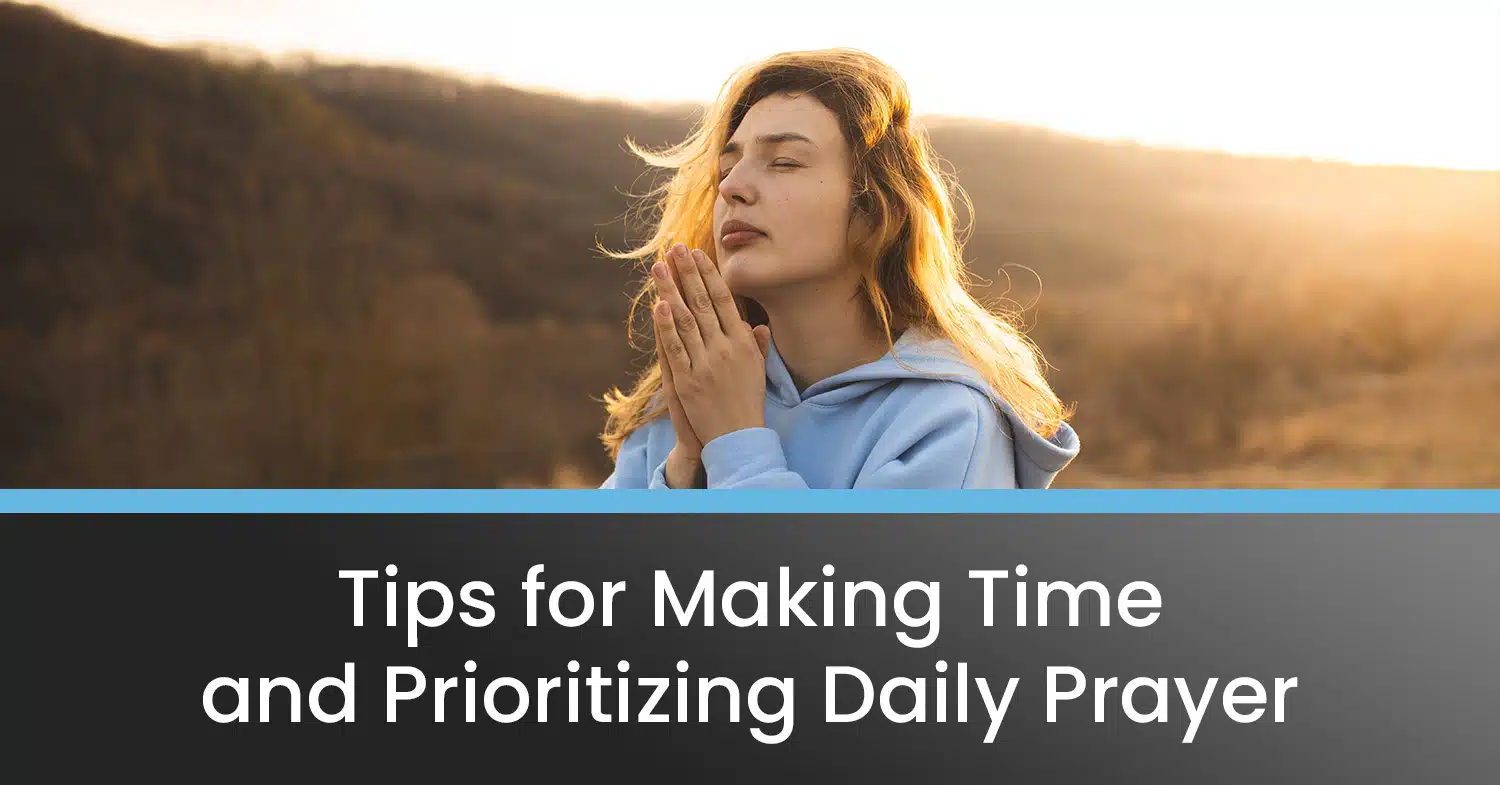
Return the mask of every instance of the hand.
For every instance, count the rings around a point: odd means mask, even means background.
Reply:
[[[713,262],[700,249],[690,252],[680,242],[670,250],[667,261],[652,266],[661,297],[653,312],[659,355],[665,359],[664,378],[669,370],[674,390],[700,446],[732,431],[764,426],[765,388],[765,362],[770,340],[770,329],[764,325],[751,329],[741,316],[734,299]],[[674,280],[674,271],[681,280],[680,287]]]
[[[663,343],[659,328],[657,334],[658,357],[662,378],[663,390],[677,442],[669,453],[664,470],[667,485],[675,489],[681,489],[707,486],[699,479],[702,471],[701,455],[702,443],[693,430],[676,391],[670,365],[666,359],[666,353],[659,350]]]

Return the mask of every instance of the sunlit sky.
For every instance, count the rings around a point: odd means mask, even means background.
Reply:
[[[335,58],[407,63],[587,96],[642,101],[711,101],[734,67],[777,51],[834,46],[857,46],[889,62],[907,79],[917,114],[970,115],[1151,144],[1342,160],[1500,170],[1500,2],[1318,3],[1269,0],[1253,3],[992,3],[927,0],[901,2],[769,3],[758,0],[659,0],[647,3],[510,2],[505,0],[58,0],[44,3],[95,27],[162,44],[217,42],[252,46],[271,55],[312,52]]]

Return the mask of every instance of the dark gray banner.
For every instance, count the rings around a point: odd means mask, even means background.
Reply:
[[[1500,652],[1500,516],[1101,516],[352,516],[10,517],[5,570],[23,623],[9,638],[22,654],[20,700],[5,702],[8,723],[32,734],[20,759],[52,779],[141,772],[169,781],[201,781],[234,773],[302,779],[319,773],[359,781],[645,778],[657,781],[995,782],[1003,776],[1041,782],[1493,782]]]

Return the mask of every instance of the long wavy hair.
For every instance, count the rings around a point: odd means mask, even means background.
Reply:
[[[718,195],[719,153],[752,106],[765,97],[784,93],[812,95],[835,114],[853,159],[851,221],[857,216],[868,229],[851,236],[849,256],[862,272],[860,291],[892,346],[896,338],[892,326],[924,328],[928,333],[949,339],[1030,428],[1049,438],[1071,414],[1044,379],[1044,362],[1037,347],[1017,328],[1018,314],[993,313],[970,294],[952,198],[962,199],[973,216],[972,204],[955,179],[940,168],[924,129],[912,122],[909,91],[902,77],[884,62],[859,49],[837,48],[781,53],[739,69],[726,81],[717,99],[684,141],[660,150],[646,150],[627,137],[627,147],[649,165],[673,172],[670,177],[640,197],[658,213],[654,234],[640,246],[620,253],[599,247],[609,258],[637,260],[643,274],[677,242],[713,253],[714,206]],[[632,431],[667,413],[654,341],[648,341],[651,362],[628,393],[615,387],[602,398],[609,417],[600,438],[613,460]],[[642,349],[635,336],[651,339],[650,321],[636,325],[640,304],[656,302],[656,285],[647,274],[633,301],[627,326],[633,348]],[[740,298],[740,307],[752,324],[766,321],[757,304]]]

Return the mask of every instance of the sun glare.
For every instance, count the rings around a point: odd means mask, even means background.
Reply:
[[[647,102],[709,102],[733,67],[778,50],[841,45],[861,47],[887,60],[908,79],[918,114],[966,115],[1037,125],[1096,138],[1131,139],[1148,144],[1375,163],[1500,170],[1500,7],[1488,4],[1452,6],[1413,4],[1408,14],[1362,12],[1316,13],[1294,8],[1233,16],[1181,9],[1044,16],[998,8],[980,20],[935,0],[914,18],[907,4],[901,25],[885,14],[802,13],[781,21],[730,6],[709,10],[696,3],[669,2],[652,10],[518,11],[490,2],[434,0],[422,3],[339,0],[195,3],[178,0],[66,0],[51,4],[90,24],[164,44],[209,41],[250,45],[272,54],[314,51],[329,57],[402,62],[584,96]],[[693,29],[664,30],[664,19],[689,20]]]

